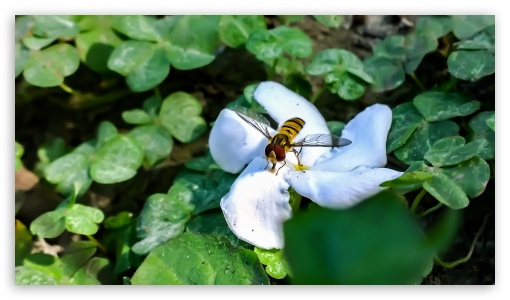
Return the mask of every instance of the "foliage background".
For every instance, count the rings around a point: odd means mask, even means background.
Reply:
[[[17,102],[30,101],[16,107],[16,113],[23,111],[22,115],[16,115],[16,140],[21,142],[25,149],[23,162],[30,170],[44,170],[47,164],[63,153],[65,147],[57,142],[46,146],[46,156],[51,156],[52,151],[56,151],[56,157],[46,157],[46,162],[40,158],[45,156],[36,150],[56,136],[64,137],[70,145],[78,145],[80,141],[84,141],[97,135],[100,141],[102,136],[105,144],[115,135],[115,130],[110,123],[99,125],[99,121],[108,120],[119,127],[126,126],[125,120],[129,118],[119,112],[139,107],[142,101],[148,97],[143,94],[126,92],[126,88],[119,89],[125,93],[113,97],[122,100],[104,106],[104,99],[100,100],[98,107],[94,107],[94,97],[87,97],[86,93],[70,98],[60,89],[42,89],[34,88],[18,79],[19,94],[15,97]],[[217,114],[227,103],[236,99],[238,95],[243,94],[243,88],[251,83],[265,79],[272,74],[257,60],[250,54],[245,51],[238,51],[228,48],[222,53],[224,62],[220,59],[196,72],[172,69],[164,85],[159,86],[159,93],[165,98],[171,92],[181,90],[185,91],[194,96],[202,105],[207,104],[205,112],[197,112],[208,122],[212,122]],[[147,175],[153,180],[153,184],[169,187],[172,178],[183,168],[182,164],[190,160],[190,158],[204,153],[205,148],[206,134],[192,143],[187,143],[185,135],[182,144],[174,143],[170,159],[166,163],[170,168],[158,168],[152,175],[142,170],[129,183],[109,186],[106,181],[98,184],[94,183],[91,189],[99,191],[85,197],[90,199],[81,198],[88,206],[100,208],[110,214],[123,208],[140,211],[142,203],[137,203],[134,208],[132,201],[128,200],[124,204],[121,199],[129,199],[131,193],[136,194],[147,188]],[[377,31],[384,27],[387,32],[366,33],[362,29],[361,34],[355,28],[370,28],[366,23],[355,25],[349,31],[338,28],[334,35],[329,33],[333,30],[320,23],[309,18],[304,21],[298,21],[294,26],[303,30],[314,40],[314,54],[323,49],[332,47],[339,48],[349,48],[357,37],[362,42],[372,44],[381,39],[378,34],[383,36],[396,33],[401,25],[395,25],[390,21],[387,27],[377,26],[372,29]],[[459,280],[463,283],[475,281],[470,283],[490,283],[493,279],[490,274],[494,267],[489,254],[489,258],[483,257],[475,261],[471,260],[464,268],[473,269],[488,268],[489,275],[483,270],[479,273],[467,272],[461,269],[456,269],[447,275],[443,275],[442,271],[432,275],[429,283],[455,283],[448,280]],[[329,120],[333,119],[346,121],[363,107],[375,101],[373,95],[370,90],[360,99],[354,102],[338,101],[337,95],[324,90],[318,104],[342,107],[337,111],[344,111],[346,115],[324,116]],[[41,186],[41,190],[35,190],[30,185],[23,197],[31,196],[35,198],[42,198],[39,193],[50,193],[44,199],[54,198],[53,202],[45,200],[46,208],[38,203],[20,212],[20,218],[27,224],[45,211],[51,211],[61,200],[54,190],[48,190],[45,186]],[[94,73],[82,67],[66,80],[66,84],[74,89],[87,90],[91,85],[96,87],[93,93],[100,92],[103,87],[98,83]],[[378,93],[377,102],[392,103],[396,104],[400,96],[417,88],[408,77],[403,85],[395,92]],[[474,213],[476,219],[463,242],[469,244],[476,230],[480,226],[483,216],[478,215],[479,211],[476,207],[470,206],[466,209],[466,214]],[[72,184],[66,183],[62,184],[62,179],[51,180],[51,172],[45,171],[47,180],[61,183],[59,191],[72,195]],[[305,84],[304,93],[309,93],[312,86],[314,91],[318,91],[322,85],[321,78],[315,79],[312,76],[310,88]],[[483,95],[492,94],[493,90],[486,91],[480,88],[487,86],[486,81],[482,81],[470,88]],[[369,51],[362,51],[368,45],[361,45],[355,54],[363,58],[368,56]],[[100,216],[94,217],[97,211],[93,211],[90,218],[97,223],[103,222],[104,217]],[[274,17],[269,19],[269,23],[282,24],[282,20]],[[422,78],[425,85],[432,86],[437,78],[432,77],[429,82]],[[293,66],[284,65],[281,69],[281,73],[292,70]],[[491,226],[486,233],[490,242],[493,233],[493,224],[491,233]],[[146,196],[139,195],[134,197],[140,202],[145,200]],[[471,274],[474,278],[463,278],[457,274]],[[33,101],[39,97],[51,99],[51,101]],[[146,155],[145,164],[151,165],[153,161]],[[46,136],[39,131],[52,132],[53,136]],[[182,207],[184,211],[198,209],[189,207]],[[94,233],[94,225],[88,224],[88,228]],[[154,187],[155,191],[165,192],[164,189]],[[230,64],[233,60],[240,60],[239,64]],[[240,66],[251,71],[244,73]],[[199,125],[204,122],[199,119],[195,122]],[[190,169],[203,168],[201,164]],[[102,165],[97,163],[97,167],[91,169],[97,170]],[[125,221],[129,223],[130,216],[126,216]],[[113,85],[122,84],[114,80]],[[121,142],[129,143],[129,141],[117,139]],[[82,107],[83,103],[93,106]],[[65,233],[63,238],[71,239]],[[460,251],[466,247],[460,244]],[[285,76],[294,80],[297,77]],[[434,198],[425,201],[429,201],[433,204]],[[135,123],[142,122],[135,118]],[[481,249],[486,249],[486,242]],[[128,72],[122,75],[129,77]],[[304,83],[298,79],[296,83]],[[171,124],[164,128],[172,128]],[[495,190],[492,186],[487,190]],[[337,91],[333,84],[332,90]],[[427,58],[434,60],[435,56]],[[130,87],[135,90],[140,87]],[[275,74],[272,76],[278,76],[283,74]],[[20,111],[17,107],[24,107]],[[120,200],[116,204],[114,199]],[[199,214],[200,210],[193,213]],[[455,257],[455,252],[450,253]],[[104,84],[108,85],[108,79]],[[189,103],[195,103],[193,99]],[[128,78],[127,84],[131,83]],[[43,114],[39,112],[50,112]],[[426,70],[421,70],[426,74]]]

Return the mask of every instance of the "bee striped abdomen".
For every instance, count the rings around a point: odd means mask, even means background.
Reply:
[[[288,136],[291,141],[301,130],[305,124],[304,120],[300,118],[296,117],[288,120],[284,123],[280,130],[279,134],[284,134]]]

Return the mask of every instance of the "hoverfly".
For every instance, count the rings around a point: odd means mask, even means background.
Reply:
[[[262,115],[249,110],[244,107],[238,106],[231,108],[240,118],[249,124],[268,139],[268,144],[265,148],[265,154],[267,162],[266,169],[270,161],[272,163],[271,172],[275,172],[276,163],[282,161],[285,163],[276,171],[276,176],[279,170],[286,164],[286,153],[291,151],[295,154],[298,161],[298,166],[302,168],[299,157],[303,147],[339,147],[351,144],[350,140],[329,134],[311,134],[298,141],[294,142],[294,139],[305,125],[305,121],[299,117],[295,117],[285,121],[281,127],[274,136],[271,136],[268,129],[270,125],[269,121]],[[300,148],[299,151],[294,148]]]

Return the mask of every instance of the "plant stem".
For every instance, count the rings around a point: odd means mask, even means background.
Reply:
[[[438,264],[445,268],[452,268],[462,263],[466,262],[470,259],[477,241],[483,231],[484,230],[487,223],[489,216],[493,213],[488,213],[484,218],[482,225],[476,234],[474,239],[469,250],[468,254],[464,257],[456,261],[452,262],[446,262],[442,261],[437,255],[434,259]]]
[[[429,214],[435,211],[444,205],[442,204],[444,203],[438,203],[438,204],[422,213],[423,214],[419,215],[420,219],[422,217],[424,217]]]
[[[422,189],[419,194],[418,194],[414,200],[410,209],[413,214],[414,214],[418,205],[420,201],[427,192],[426,190],[422,188]]]
[[[90,235],[86,235],[88,239],[94,243],[103,253],[107,254],[107,249],[97,240],[92,236]]]
[[[318,99],[323,93],[326,89],[327,88],[326,85],[323,85],[319,91],[312,97],[310,101],[312,102],[310,103],[315,103]]]
[[[414,72],[413,72],[409,74],[411,77],[419,87],[422,90],[426,90],[422,83],[420,81],[417,77]]]
[[[63,82],[59,85],[64,91],[65,91],[70,94],[73,94],[74,92],[72,88],[68,86]]]

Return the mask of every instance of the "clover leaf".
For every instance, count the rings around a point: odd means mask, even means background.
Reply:
[[[480,108],[480,102],[476,100],[471,100],[460,94],[456,93],[450,93],[429,91],[420,94],[413,99],[413,103],[417,110],[424,116],[425,120],[430,122],[450,119],[454,117],[470,115]]]
[[[258,30],[252,33],[246,43],[247,50],[254,54],[259,60],[265,61],[277,59],[285,53],[291,56],[302,58],[310,56],[312,53],[312,42],[308,36],[302,31],[296,28],[292,28],[287,26],[279,26],[270,30]]]
[[[266,25],[263,16],[259,15],[241,15],[237,16],[231,15],[223,15],[221,17],[218,29],[221,41],[230,47],[236,48],[244,44],[248,39],[250,34],[255,31],[262,29],[262,30],[266,29]]]

